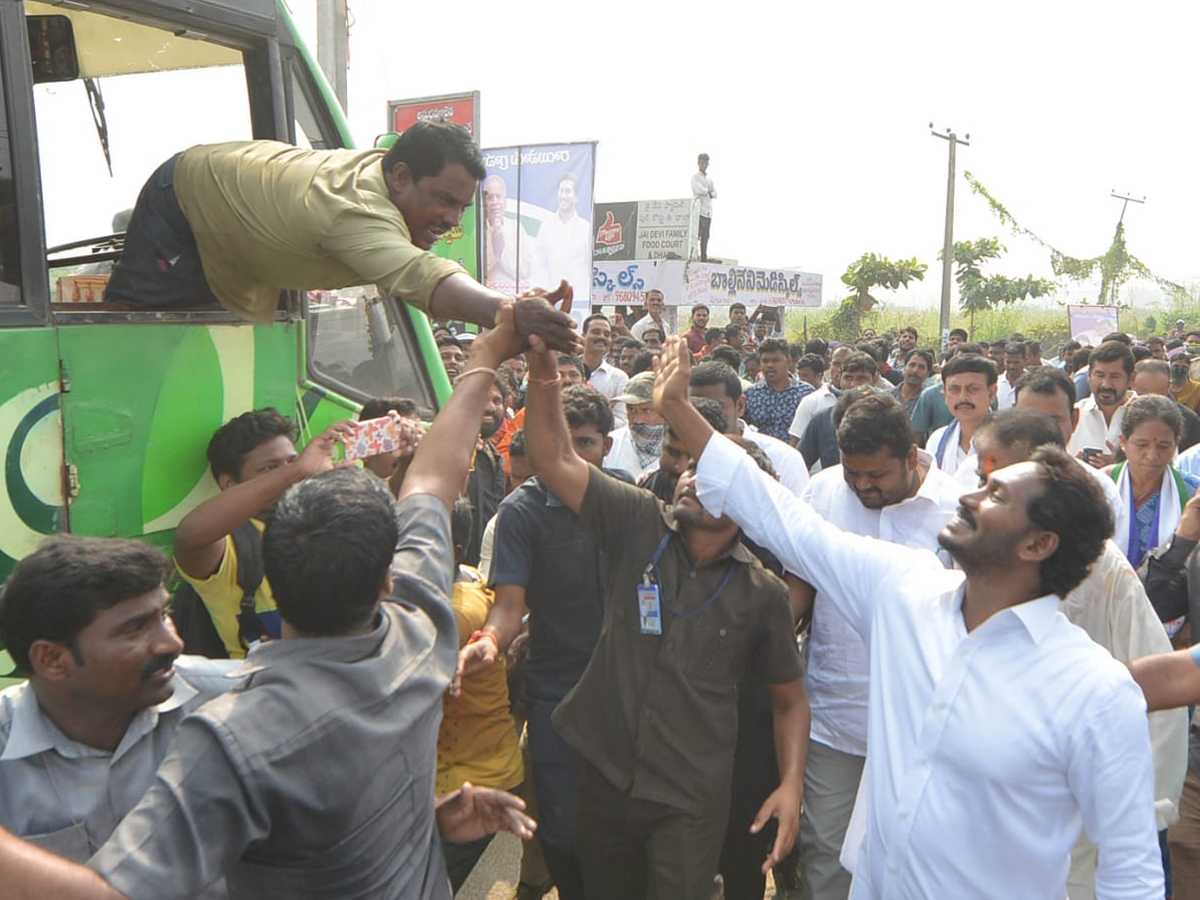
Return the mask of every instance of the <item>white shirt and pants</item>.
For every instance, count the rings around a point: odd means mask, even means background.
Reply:
[[[1100,852],[1095,886],[1099,900],[1162,900],[1164,885],[1155,819],[1153,766],[1144,697],[1126,669],[1058,612],[1058,598],[1051,594],[1002,610],[968,633],[961,613],[965,574],[943,568],[936,555],[846,533],[829,524],[758,469],[737,446],[717,434],[698,461],[698,499],[712,515],[730,514],[752,540],[773,551],[784,566],[828,594],[866,643],[870,661],[866,831],[858,857],[851,897],[855,900],[949,898],[1060,900],[1065,894],[1070,851],[1084,827]]]
[[[800,839],[801,867],[805,897],[815,900],[844,900],[849,893],[851,877],[838,860],[853,808],[867,753],[869,659],[865,642],[830,597],[819,590],[815,598],[805,683],[812,714],[811,739],[805,770],[805,787]],[[866,509],[846,482],[840,464],[814,475],[803,498],[829,523],[849,532],[883,540],[915,550],[938,551],[937,534],[956,512],[961,491],[956,481],[936,467],[930,454],[919,450],[919,463],[928,471],[915,495],[881,509]]]

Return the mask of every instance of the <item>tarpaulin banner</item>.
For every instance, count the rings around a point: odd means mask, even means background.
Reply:
[[[661,291],[667,306],[689,306],[700,303],[721,307],[740,302],[752,309],[758,304],[817,308],[822,304],[822,275],[797,270],[757,268],[679,260],[649,260],[629,261],[609,260],[593,262],[592,303],[597,306],[613,304],[642,305],[646,291],[653,289]]]
[[[483,184],[483,236],[484,284],[504,294],[518,293],[533,287],[555,288],[564,277],[574,288],[573,316],[580,322],[589,314],[592,266],[595,142],[498,148],[484,151],[484,162],[488,174]]]
[[[628,201],[595,204],[595,236],[593,255],[594,260],[626,260],[687,259],[690,198],[680,199]]]
[[[637,232],[638,203],[630,202],[600,203],[594,204],[594,215],[595,233],[593,251],[593,260],[635,260],[635,252]]]
[[[388,102],[388,131],[401,133],[419,121],[449,121],[465,126],[474,137],[478,135],[479,92],[438,96]],[[464,212],[460,226],[445,232],[431,249],[435,255],[456,261],[474,278],[479,278],[479,246],[477,224],[479,217],[479,198]]]
[[[1114,306],[1068,305],[1069,326],[1072,339],[1091,346],[1098,346],[1104,335],[1118,330],[1118,308]]]

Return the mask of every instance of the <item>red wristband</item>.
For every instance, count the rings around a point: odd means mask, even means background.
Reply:
[[[494,645],[498,654],[499,652],[498,639],[494,633],[481,630],[476,630],[467,641],[468,645],[473,644],[484,638],[490,639]]]

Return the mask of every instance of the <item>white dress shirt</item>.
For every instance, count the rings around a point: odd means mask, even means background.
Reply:
[[[664,338],[674,333],[671,327],[668,323],[665,314],[661,323],[654,320],[653,317],[648,314],[643,316],[630,327],[630,335],[640,341],[644,341],[644,331],[652,329],[661,330]]]
[[[1085,447],[1098,447],[1111,454],[1117,448],[1124,414],[1129,399],[1137,395],[1129,391],[1128,399],[1114,412],[1111,422],[1106,423],[1102,412],[1093,395],[1076,402],[1075,408],[1079,411],[1079,419],[1067,448],[1070,454],[1075,455]]]
[[[762,433],[754,426],[745,424],[744,420],[739,419],[738,424],[741,428],[742,437],[758,446],[770,460],[782,484],[798,496],[802,495],[809,483],[809,474],[802,455],[794,448],[773,436]]]
[[[1009,381],[1007,374],[1003,371],[998,379],[996,400],[997,404],[997,410],[1007,410],[1014,406],[1016,398],[1016,394],[1015,383]]]
[[[84,863],[105,842],[122,818],[135,806],[152,783],[181,719],[206,701],[238,685],[238,681],[225,676],[241,666],[241,660],[213,660],[188,656],[175,660],[174,694],[161,704],[136,712],[114,752],[89,747],[64,735],[44,713],[28,681],[0,692],[0,824],[15,834],[65,858]]]
[[[941,470],[955,479],[963,492],[973,492],[979,488],[978,469],[978,461],[973,438],[969,444],[969,448],[964,450],[959,439],[959,426],[956,420],[949,425],[935,430],[926,442],[925,449],[931,456]],[[944,439],[946,443],[941,461],[937,460],[937,450]]]
[[[803,437],[809,422],[822,411],[836,405],[837,397],[831,390],[828,383],[824,383],[814,391],[801,399],[788,431],[789,435],[793,437],[798,441]],[[813,474],[821,470],[821,464],[818,459],[810,470]]]
[[[786,567],[828,594],[866,641],[870,656],[866,830],[851,891],[851,898],[995,898],[999,900],[1061,900],[1065,892],[1069,853],[1083,826],[1100,849],[1097,898],[1162,899],[1164,888],[1154,811],[1153,771],[1144,697],[1126,669],[1057,611],[1058,597],[1049,595],[1000,611],[968,634],[961,612],[965,575],[942,567],[936,555],[842,532],[757,469],[737,446],[717,434],[698,461],[698,499],[713,515],[728,514]]]
[[[610,364],[606,360],[602,360],[600,364],[591,374],[588,383],[603,395],[610,400],[624,392],[629,375],[621,369]],[[614,417],[614,429],[627,425],[627,413],[626,406],[624,402],[611,404]]]
[[[593,238],[590,221],[576,214],[564,222],[559,215],[555,214],[544,220],[539,229],[533,253],[533,261],[530,282],[534,287],[544,287],[549,290],[557,286],[562,279],[566,279],[574,289],[575,303],[572,313],[580,323],[589,313],[592,278],[592,258]]]
[[[819,590],[814,601],[812,628],[808,643],[809,658],[805,680],[811,711],[811,739],[844,753],[865,756],[867,752],[869,659],[864,640],[829,597]],[[851,533],[880,539],[917,550],[938,551],[937,534],[956,512],[961,491],[954,479],[937,469],[928,453],[919,451],[919,461],[928,471],[915,495],[880,509],[866,509],[846,482],[840,464],[814,475],[803,498],[829,523]]]
[[[693,201],[697,208],[698,215],[703,217],[712,218],[712,200],[716,195],[713,179],[705,173],[698,170],[691,178],[691,187],[693,195]]]

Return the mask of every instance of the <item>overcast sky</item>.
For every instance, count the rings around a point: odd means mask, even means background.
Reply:
[[[718,192],[710,251],[750,265],[800,267],[825,274],[826,300],[838,294],[840,272],[864,251],[926,261],[931,273],[905,300],[934,303],[939,291],[948,144],[929,135],[928,123],[971,135],[971,147],[960,147],[955,238],[1001,236],[1011,251],[997,272],[1051,276],[1047,255],[1024,238],[1008,235],[960,177],[968,168],[1027,226],[1067,253],[1088,258],[1106,250],[1121,208],[1110,189],[1148,198],[1125,215],[1129,249],[1162,276],[1187,282],[1200,274],[1194,255],[1198,243],[1194,47],[1200,8],[1193,4],[889,2],[685,4],[666,0],[610,0],[606,3],[398,3],[393,0],[350,0],[349,115],[360,146],[385,128],[387,100],[480,90],[482,145],[598,140],[596,199],[603,201],[686,196],[697,153],[707,151]],[[315,51],[316,0],[288,0]],[[1078,300],[1084,291],[1068,286],[1065,297]]]

